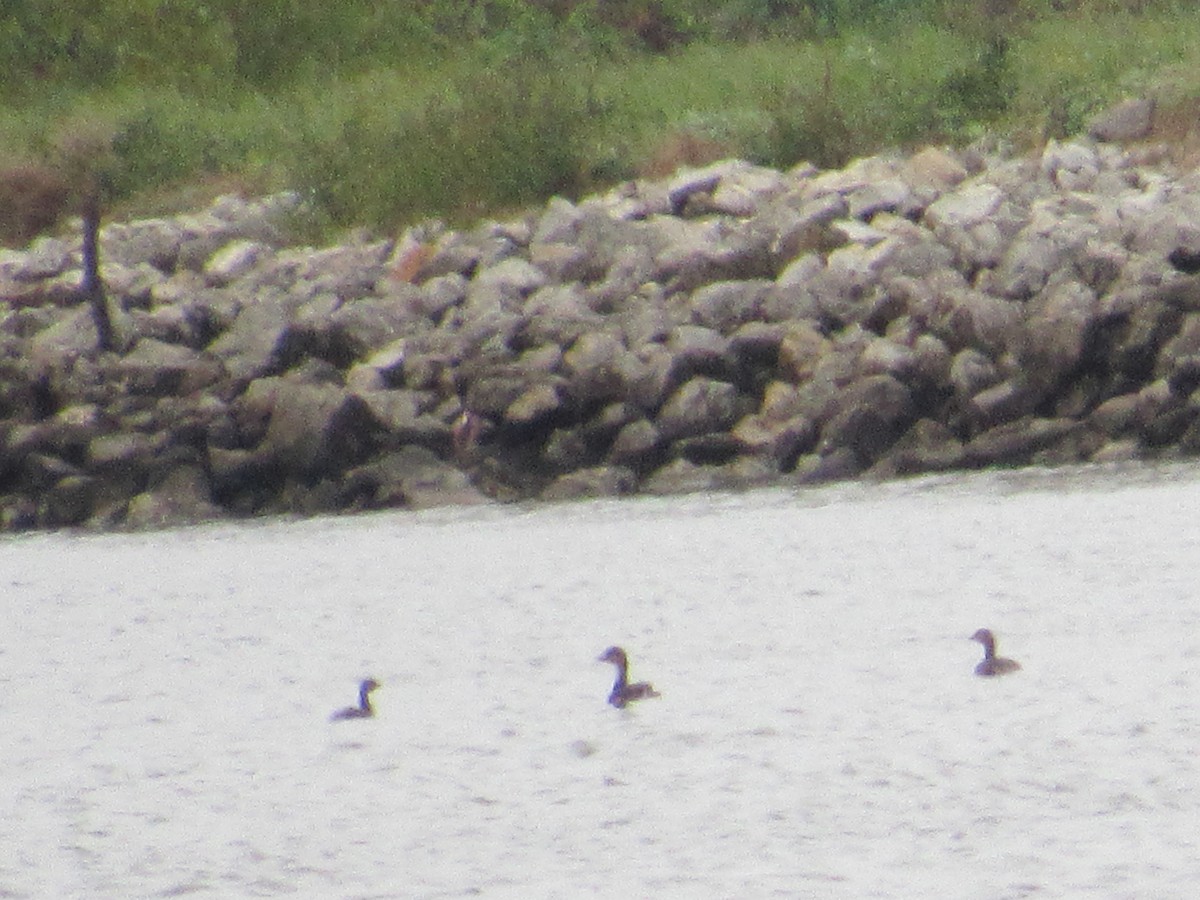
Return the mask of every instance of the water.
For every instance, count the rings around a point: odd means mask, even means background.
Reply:
[[[138,535],[43,535],[0,540],[4,627],[0,635],[0,897],[334,896],[339,897],[1193,897],[1198,869],[1195,805],[1200,783],[1196,739],[1200,609],[1195,590],[1200,468],[1178,466],[956,477],[816,490],[217,526]],[[618,711],[604,705],[612,670],[594,659],[611,642],[629,649],[634,677],[652,680],[664,696]],[[966,639],[980,625],[997,630],[1000,652],[1022,662],[1020,674],[990,681],[970,675],[981,649]],[[369,674],[381,680],[375,720],[329,724],[328,713],[355,700],[357,680]]]

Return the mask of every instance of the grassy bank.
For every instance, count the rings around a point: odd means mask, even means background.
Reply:
[[[883,148],[932,141],[967,142],[991,130],[1022,144],[1077,132],[1092,112],[1122,96],[1152,90],[1168,101],[1200,96],[1200,9],[1181,3],[1112,1],[1057,12],[1044,3],[1012,4],[1008,17],[988,18],[967,4],[922,2],[870,5],[873,16],[788,20],[789,28],[694,29],[660,53],[588,23],[541,18],[489,36],[485,23],[461,43],[410,35],[347,63],[347,52],[331,55],[329,65],[299,64],[284,78],[254,78],[213,64],[188,78],[146,81],[127,74],[91,89],[63,76],[10,92],[0,112],[0,158],[10,162],[76,164],[81,157],[101,169],[110,200],[123,213],[151,212],[193,202],[207,191],[298,189],[312,198],[318,228],[365,224],[386,228],[435,214],[460,219],[538,201],[554,193],[574,194],[631,176],[668,171],[677,164],[732,154],[783,167],[805,158],[828,166]]]

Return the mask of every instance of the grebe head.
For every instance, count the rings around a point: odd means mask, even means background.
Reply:
[[[986,648],[994,648],[995,642],[995,638],[992,632],[986,628],[979,628],[969,639],[981,643]]]
[[[598,661],[607,662],[616,665],[624,667],[628,665],[627,655],[623,649],[617,646],[610,646],[598,657]]]
[[[361,682],[360,687],[360,693],[367,694],[381,686],[374,678],[368,678]]]

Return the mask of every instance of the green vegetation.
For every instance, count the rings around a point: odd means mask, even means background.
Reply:
[[[369,224],[386,228],[431,215],[462,217],[494,212],[719,155],[739,155],[780,167],[805,159],[829,166],[888,146],[969,141],[993,131],[1025,144],[1078,131],[1094,110],[1126,94],[1148,90],[1180,101],[1200,94],[1200,8],[1183,0],[333,0],[261,0],[137,0],[117,7],[78,0],[10,0],[0,26],[0,157],[6,164],[99,172],[110,201],[130,212],[152,211],[211,189],[299,189],[313,200],[314,213],[325,225]]]

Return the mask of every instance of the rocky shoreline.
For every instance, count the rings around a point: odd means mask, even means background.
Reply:
[[[0,253],[0,529],[149,527],[225,517],[674,492],[976,468],[1192,455],[1200,447],[1200,279],[1185,272],[1200,255],[1200,173],[1177,171],[1161,157],[1088,138],[1050,146],[1033,158],[937,149],[867,158],[835,172],[804,166],[784,173],[733,160],[571,202],[559,198],[521,219],[456,232],[428,224],[392,240],[357,239],[323,249],[286,247],[285,224],[296,197],[223,198],[199,214],[109,225],[100,232],[102,271],[117,336],[117,350],[99,353],[94,322],[81,296],[79,237],[40,238],[24,250]]]

